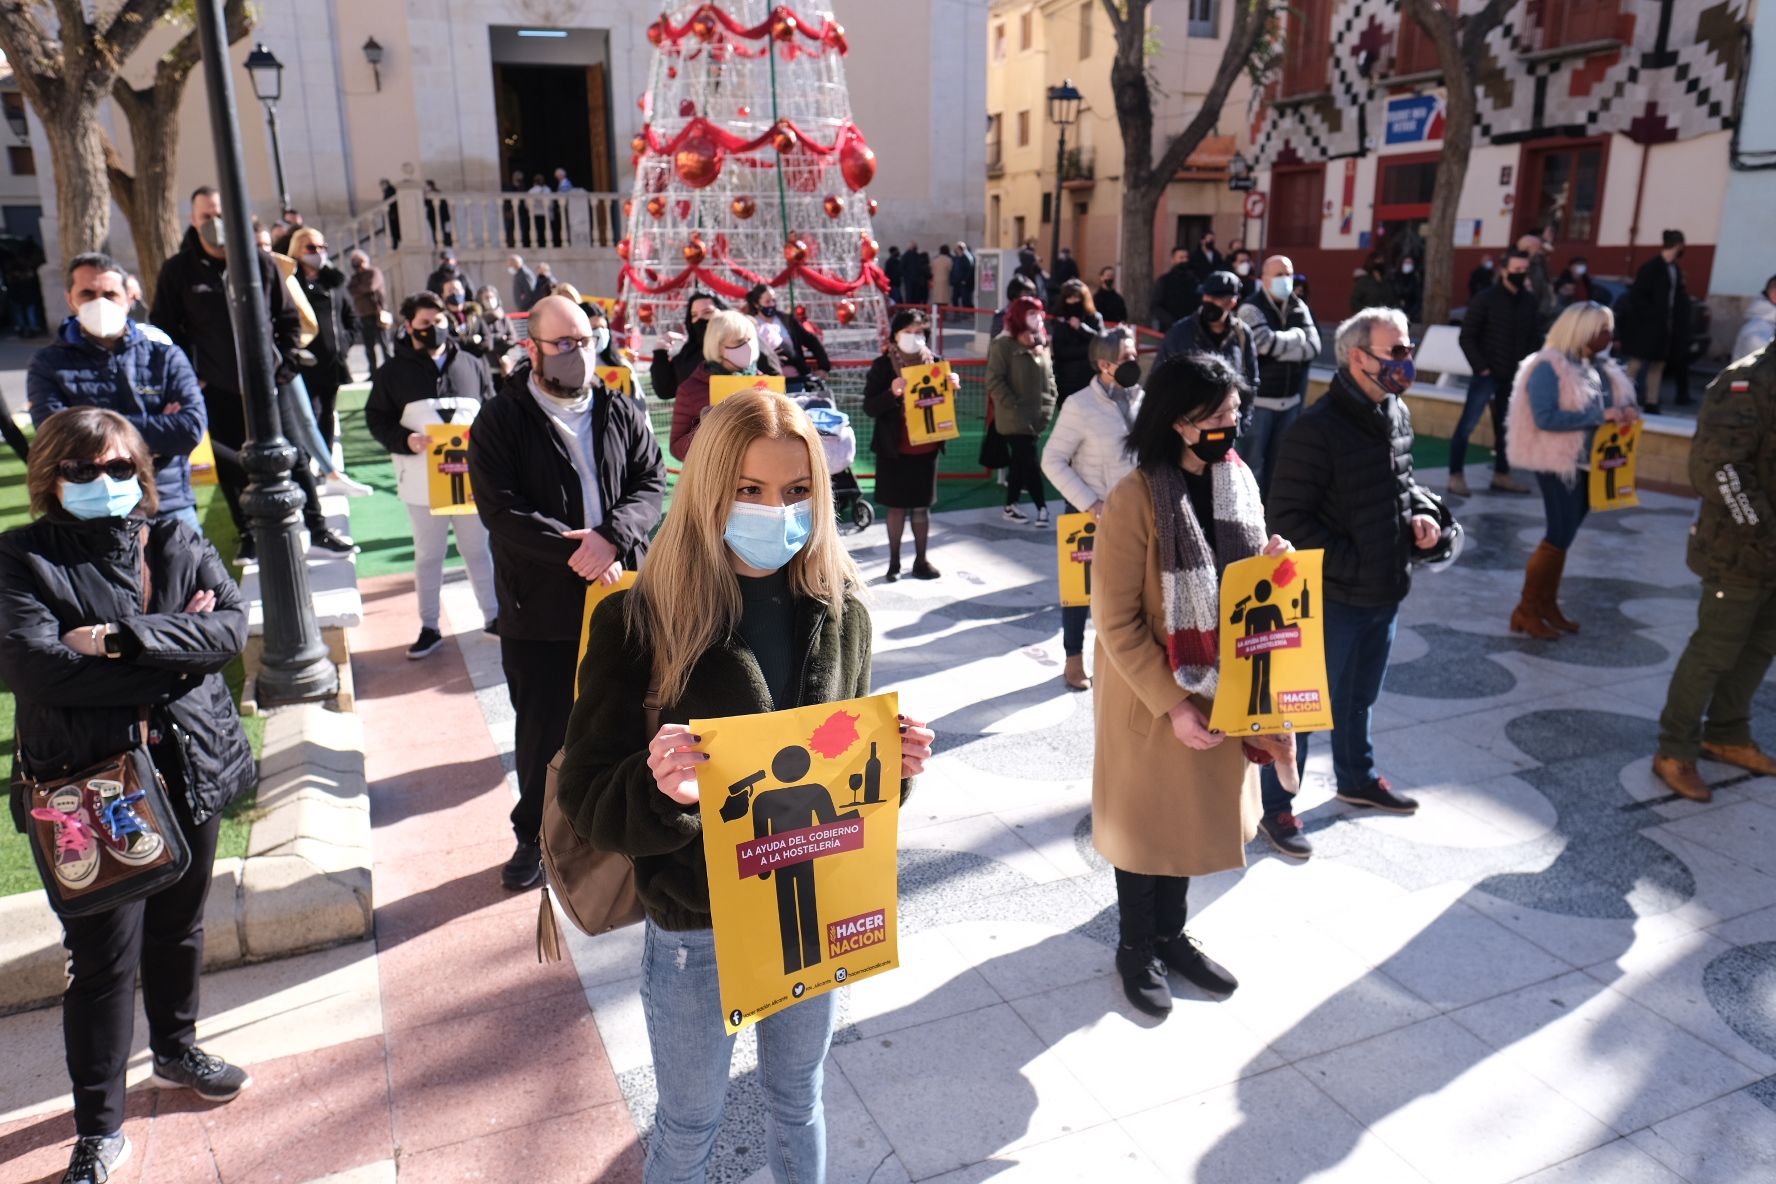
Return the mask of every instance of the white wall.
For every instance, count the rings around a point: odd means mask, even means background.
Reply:
[[[1755,171],[1731,171],[1728,176],[1721,218],[1721,242],[1740,245],[1743,249],[1720,251],[1714,266],[1713,291],[1717,294],[1749,297],[1760,291],[1769,276],[1776,273],[1776,166]],[[1753,40],[1753,52],[1746,84],[1743,125],[1740,135],[1740,151],[1776,154],[1776,38],[1768,31]]]

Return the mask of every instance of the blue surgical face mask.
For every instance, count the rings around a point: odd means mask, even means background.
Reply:
[[[805,500],[790,506],[771,506],[742,502],[734,502],[724,533],[725,542],[747,566],[759,571],[776,571],[784,567],[804,546],[811,532],[812,501]]]
[[[610,333],[608,328],[600,327],[591,330],[590,335],[592,352],[596,355],[602,355],[610,343]]]
[[[1276,300],[1287,300],[1293,292],[1293,278],[1288,275],[1279,275],[1272,278],[1269,284],[1269,291]]]
[[[141,487],[137,476],[119,482],[102,473],[95,481],[79,483],[63,480],[61,498],[64,509],[77,519],[90,520],[126,516],[141,500]]]

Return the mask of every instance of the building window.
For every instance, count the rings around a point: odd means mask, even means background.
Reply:
[[[1286,96],[1318,93],[1327,89],[1327,72],[1330,53],[1330,28],[1331,0],[1294,0],[1287,11],[1283,52],[1282,93]]]
[[[994,114],[988,116],[987,147],[987,167],[990,174],[996,174],[1003,171],[1002,115]]]
[[[1027,51],[1033,47],[1033,14],[1027,11],[1020,15],[1020,50]]]
[[[1001,195],[994,194],[989,197],[988,223],[987,232],[988,242],[996,246],[1002,246],[1001,229],[1002,203]]]
[[[1027,147],[1030,143],[1030,112],[1026,110],[1017,113],[1017,147]]]
[[[1006,57],[1006,31],[1003,23],[996,23],[993,30],[993,60],[998,61],[1004,61]]]
[[[1393,75],[1404,76],[1439,71],[1441,66],[1434,43],[1418,22],[1402,11],[1400,18],[1400,29],[1396,42]],[[1442,7],[1449,8],[1451,0],[1442,0]]]
[[[1429,217],[1440,156],[1402,160],[1384,157],[1380,163],[1375,213],[1377,221],[1408,220],[1422,220]]]
[[[1616,38],[1620,0],[1562,0],[1555,4],[1546,4],[1542,7],[1544,47],[1550,49]]]
[[[1555,242],[1595,244],[1605,172],[1605,145],[1601,140],[1528,151],[1525,156],[1526,193],[1520,198],[1519,208],[1528,219],[1520,229],[1551,227]]]
[[[1082,0],[1079,10],[1078,57],[1082,61],[1091,58],[1093,35],[1093,11],[1096,0]]]
[[[1014,215],[1013,220],[1013,231],[1014,241],[1012,245],[1014,248],[1023,246],[1027,240],[1026,218],[1022,215]]]
[[[1053,193],[1044,192],[1041,197],[1040,224],[1046,225],[1051,221]]]
[[[8,146],[8,156],[11,173],[15,176],[35,176],[37,172],[33,149],[28,146]]]
[[[1324,190],[1324,164],[1273,168],[1270,222],[1271,245],[1279,247],[1319,247],[1321,235],[1321,213]]]
[[[1214,38],[1218,36],[1217,23],[1219,0],[1188,0],[1187,36],[1205,38]]]

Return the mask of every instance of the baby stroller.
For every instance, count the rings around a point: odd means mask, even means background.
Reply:
[[[823,386],[812,386],[794,399],[807,412],[819,435],[832,483],[835,515],[842,531],[860,532],[868,528],[875,519],[874,507],[862,494],[861,487],[851,468],[857,454],[857,441],[848,416],[837,409]]]

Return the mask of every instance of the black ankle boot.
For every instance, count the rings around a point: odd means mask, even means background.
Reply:
[[[1165,965],[1176,971],[1201,990],[1220,995],[1232,994],[1238,987],[1238,980],[1226,969],[1202,952],[1195,940],[1186,933],[1181,933],[1176,937],[1155,943],[1155,952]]]
[[[1146,1014],[1162,1018],[1169,1014],[1173,1006],[1173,997],[1166,975],[1166,965],[1155,955],[1153,946],[1149,943],[1138,945],[1120,945],[1116,951],[1115,963],[1122,980],[1126,996],[1134,1007]]]

